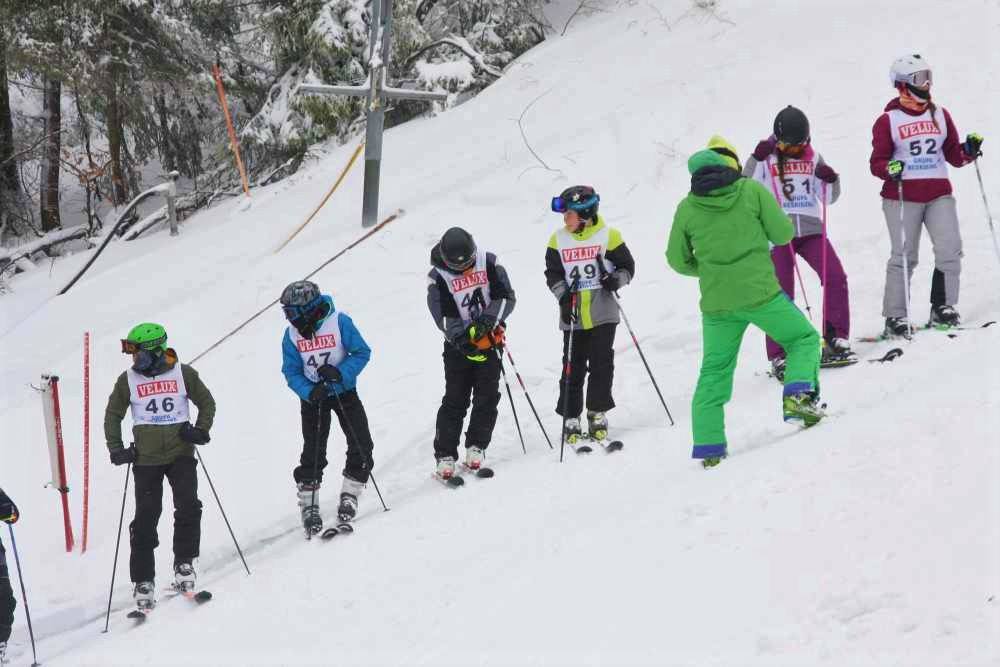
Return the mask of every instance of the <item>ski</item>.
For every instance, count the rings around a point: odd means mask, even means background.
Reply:
[[[938,331],[945,334],[951,338],[956,338],[959,331],[971,331],[984,329],[996,324],[996,321],[990,320],[978,325],[960,325],[952,326],[929,323],[925,325],[912,327],[913,334],[923,331]],[[907,340],[912,339],[912,334],[910,337],[904,336],[894,336],[888,335],[883,332],[877,335],[857,337],[858,342],[873,343],[904,339]]]
[[[146,610],[134,609],[127,614],[127,618],[134,620],[138,624],[143,623],[146,619],[151,610]]]
[[[462,463],[462,468],[466,471],[478,478],[485,479],[492,478],[494,475],[494,469],[487,467],[481,467],[477,469],[474,469],[468,466],[464,463]]]
[[[354,533],[354,526],[346,522],[340,522],[336,526],[328,528],[321,533],[321,540],[328,541],[339,535],[349,535]]]
[[[196,591],[182,591],[172,585],[168,590],[167,598],[179,597],[183,597],[200,605],[213,599],[213,594],[206,590]]]
[[[432,478],[449,488],[458,488],[464,485],[465,481],[461,475],[454,475],[449,478],[445,478],[441,477],[435,473],[432,473]]]
[[[591,437],[590,441],[596,443],[601,446],[604,451],[609,454],[623,449],[624,445],[620,440],[608,440],[605,436],[605,438],[598,439]]]

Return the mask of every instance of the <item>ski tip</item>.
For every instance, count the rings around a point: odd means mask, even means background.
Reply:
[[[148,613],[140,610],[132,610],[127,614],[127,618],[135,620],[141,622],[145,621]]]
[[[608,444],[607,449],[608,453],[622,450],[624,448],[624,444],[620,441],[613,441]]]
[[[480,478],[491,478],[495,475],[493,469],[489,468],[481,468],[476,471],[476,476]]]
[[[213,594],[205,589],[194,594],[192,598],[195,602],[202,603],[209,601],[213,598]]]
[[[579,455],[591,453],[593,451],[591,447],[587,445],[583,445],[575,448],[575,452]]]
[[[465,482],[464,478],[460,476],[456,475],[449,479],[445,482],[449,487],[456,488],[463,486]]]

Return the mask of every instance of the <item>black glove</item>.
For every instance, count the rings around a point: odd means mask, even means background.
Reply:
[[[334,382],[342,382],[342,375],[337,367],[327,363],[318,368],[317,372],[325,381]]]
[[[17,507],[2,489],[0,489],[0,521],[10,524],[16,523],[19,517],[19,512]]]
[[[121,447],[111,450],[110,457],[112,463],[117,466],[134,463],[137,457],[134,445],[127,448]]]
[[[977,158],[982,155],[981,146],[985,139],[977,133],[971,133],[967,135],[966,140],[963,145],[963,149],[966,155],[971,158]]]
[[[451,340],[451,344],[459,350],[463,355],[468,356],[475,355],[479,353],[478,349],[469,337],[469,328],[467,327],[463,332]]]
[[[600,279],[600,283],[603,288],[610,291],[615,292],[623,286],[623,282],[620,276],[615,272],[609,272],[603,274]]]
[[[193,426],[189,422],[185,422],[181,427],[178,436],[185,442],[194,445],[202,445],[207,444],[210,440],[209,433],[204,429]]]
[[[577,315],[572,306],[573,296],[573,292],[569,290],[566,290],[559,299],[561,321],[565,324],[569,325],[577,321]]]
[[[497,326],[496,319],[489,315],[484,313],[475,319],[472,325],[474,328],[476,339],[488,334]]]
[[[313,404],[318,405],[320,404],[328,398],[328,393],[323,382],[320,382],[315,384],[309,394],[308,401]]]

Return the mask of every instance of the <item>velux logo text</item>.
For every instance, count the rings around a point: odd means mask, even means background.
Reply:
[[[301,339],[296,342],[297,347],[300,353],[305,353],[312,352],[317,350],[336,347],[336,342],[334,334],[318,335],[312,339]]]
[[[487,271],[478,271],[470,274],[457,277],[452,280],[452,292],[459,292],[476,286],[485,285],[488,283]]]
[[[600,245],[591,246],[567,248],[561,250],[563,262],[568,263],[593,260],[599,253],[601,249]]]
[[[932,121],[926,120],[922,120],[899,126],[900,139],[907,139],[914,136],[932,134],[939,134],[939,127]]]
[[[785,176],[794,175],[813,175],[814,165],[812,161],[790,160],[783,164],[783,172]],[[771,164],[771,170],[772,176],[776,177],[780,176],[777,164]]]
[[[137,385],[137,391],[139,398],[144,398],[152,395],[161,394],[167,394],[178,393],[178,386],[176,380],[161,380]]]

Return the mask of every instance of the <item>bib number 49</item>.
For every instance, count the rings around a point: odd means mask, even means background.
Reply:
[[[580,265],[574,265],[569,274],[570,281],[585,280],[591,280],[597,277],[598,270],[596,264],[586,264],[581,267]]]

